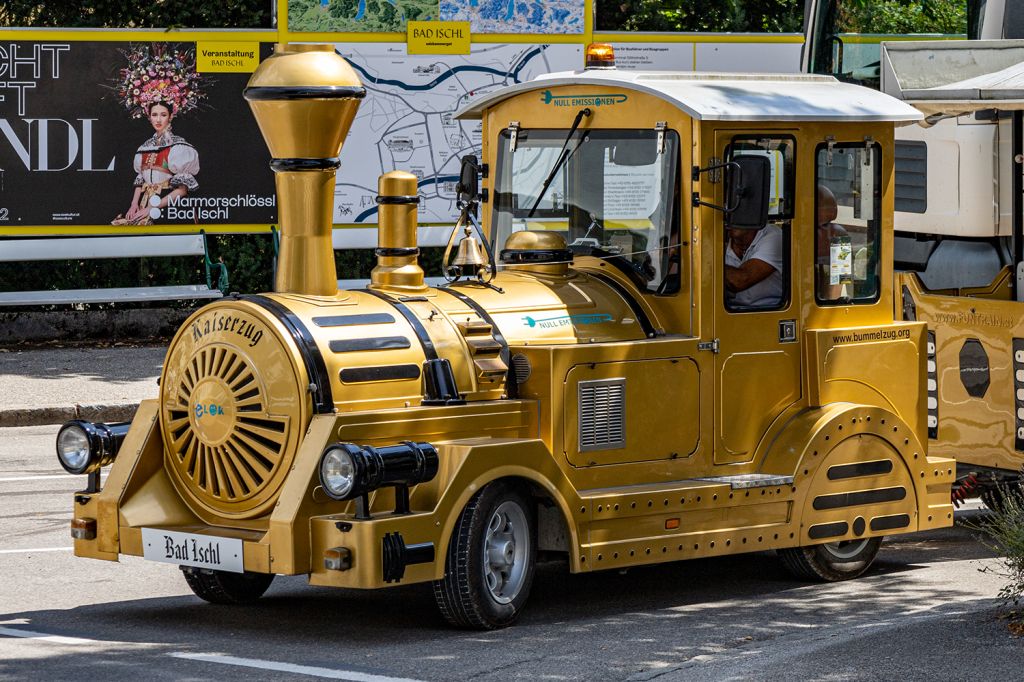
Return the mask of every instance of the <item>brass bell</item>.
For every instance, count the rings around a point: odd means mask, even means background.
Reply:
[[[465,236],[460,240],[456,255],[453,261],[453,265],[459,267],[470,266],[477,268],[486,264],[487,262],[478,239],[473,236]]]

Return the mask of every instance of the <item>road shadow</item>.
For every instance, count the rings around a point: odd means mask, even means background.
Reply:
[[[718,628],[724,623],[744,622],[758,628],[758,612],[768,605],[796,617],[840,623],[852,615],[868,610],[880,618],[896,617],[923,604],[974,597],[953,585],[923,581],[917,574],[930,570],[938,563],[992,558],[993,552],[975,539],[975,530],[955,527],[886,542],[870,572],[858,580],[831,584],[811,584],[792,579],[772,552],[675,562],[620,571],[569,574],[565,563],[550,562],[539,565],[531,596],[520,626],[508,632],[528,633],[531,628],[552,625],[582,631],[654,617],[689,621],[695,613],[700,615],[690,628]],[[211,606],[191,596],[130,600],[81,606],[70,610],[7,613],[0,621],[23,621],[28,628],[59,634],[68,630],[93,633],[100,638],[141,642],[163,641],[172,646],[185,646],[230,632],[237,636],[258,639],[271,633],[278,643],[302,645],[312,641],[374,647],[384,638],[406,642],[445,641],[466,637],[466,633],[450,629],[438,615],[430,585],[403,585],[375,592],[309,586],[302,576],[278,577],[266,595],[254,605],[246,607]],[[860,606],[855,612],[848,608],[852,599]]]

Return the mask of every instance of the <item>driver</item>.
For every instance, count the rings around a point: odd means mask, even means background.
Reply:
[[[725,248],[725,279],[726,301],[729,306],[771,308],[779,306],[783,300],[784,282],[782,272],[784,265],[784,242],[782,230],[776,225],[768,224],[758,229],[743,229],[731,228],[727,229],[728,241]]]

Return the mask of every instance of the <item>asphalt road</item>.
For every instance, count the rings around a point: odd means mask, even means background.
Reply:
[[[404,586],[376,593],[309,587],[301,577],[277,578],[265,597],[254,607],[215,607],[193,597],[176,567],[132,558],[116,563],[74,558],[68,533],[72,494],[83,482],[61,471],[53,454],[54,427],[0,428],[0,680],[340,679],[361,682],[393,682],[397,680],[814,680],[1019,679],[1024,665],[1024,641],[1009,634],[995,599],[1002,581],[990,571],[998,562],[964,525],[885,543],[873,570],[859,580],[835,584],[804,584],[787,577],[772,553],[675,563],[630,571],[571,575],[558,563],[540,566],[527,612],[516,627],[490,634],[449,630],[438,615],[428,586]],[[959,520],[979,520],[986,512],[975,509],[960,513]]]

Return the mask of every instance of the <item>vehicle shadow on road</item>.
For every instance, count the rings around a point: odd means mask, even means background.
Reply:
[[[857,580],[830,584],[810,584],[790,578],[772,552],[677,562],[618,571],[570,575],[564,563],[552,562],[539,565],[532,594],[519,627],[512,630],[526,636],[532,628],[556,624],[562,629],[584,631],[596,628],[615,630],[651,618],[674,618],[695,628],[719,628],[739,620],[757,629],[760,611],[772,610],[798,620],[840,622],[854,614],[870,612],[877,618],[886,618],[952,601],[977,597],[939,579],[930,581],[922,577],[939,562],[990,559],[993,551],[975,539],[976,532],[960,526],[887,541],[870,573]],[[438,614],[429,585],[397,586],[380,592],[310,587],[303,577],[279,577],[259,603],[246,607],[212,606],[191,596],[134,600],[81,606],[70,610],[22,612],[0,616],[1,621],[27,623],[24,627],[59,634],[75,623],[74,632],[89,632],[100,638],[185,646],[220,637],[226,632],[258,640],[271,634],[276,642],[301,645],[311,641],[369,647],[379,645],[382,637],[399,637],[406,642],[467,638],[467,632],[449,629]],[[859,608],[850,610],[851,599]]]

